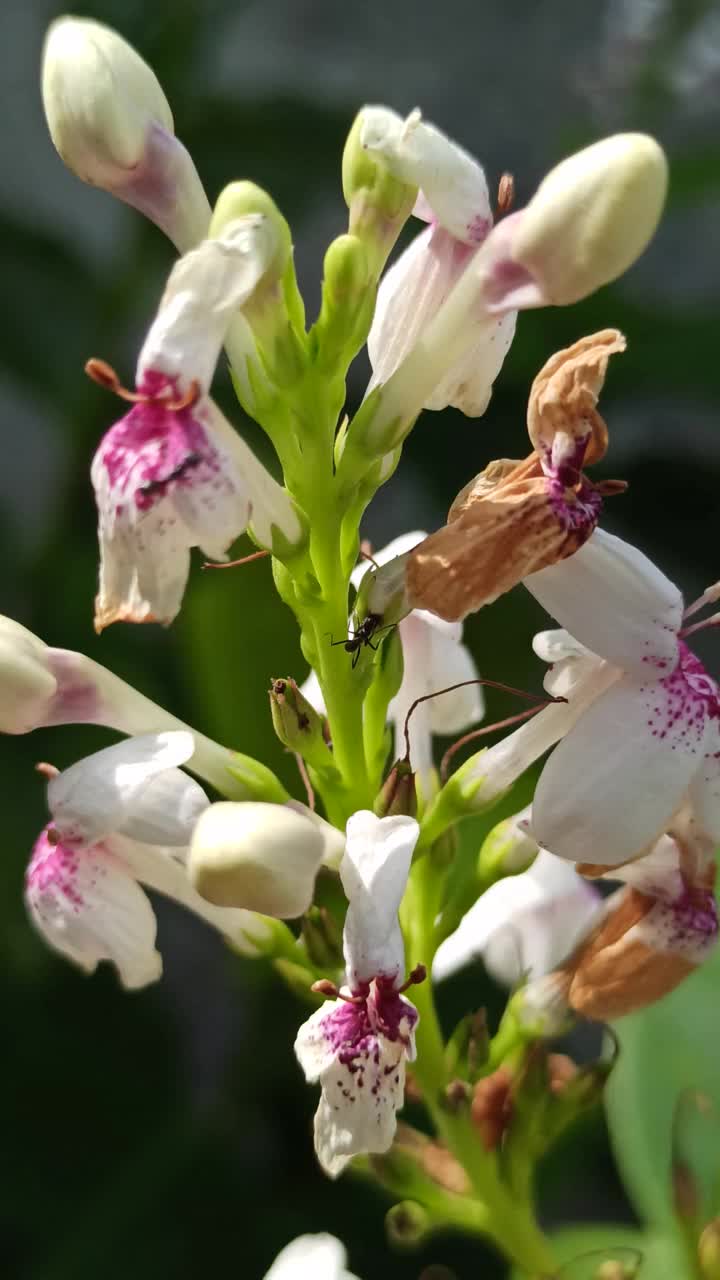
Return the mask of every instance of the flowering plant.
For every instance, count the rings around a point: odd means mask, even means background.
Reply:
[[[440,530],[406,535],[376,554],[360,541],[363,512],[401,461],[402,447],[421,410],[454,406],[472,418],[484,414],[523,309],[572,304],[619,276],[647,246],[663,209],[667,167],[659,145],[641,133],[612,136],[565,160],[548,174],[526,207],[513,211],[512,180],[505,174],[493,203],[480,165],[414,110],[405,120],[384,106],[363,107],[349,133],[341,170],[349,227],[326,250],[320,315],[309,328],[293,267],[291,230],[269,195],[249,181],[231,182],[211,209],[154,73],[114,31],[70,17],[52,25],[44,52],[43,98],[54,145],[73,172],[138,208],[164,231],[180,252],[140,353],[132,389],[101,356],[88,360],[87,374],[129,407],[98,444],[90,470],[99,516],[100,570],[94,623],[173,623],[191,581],[191,548],[222,564],[240,533],[250,534],[298,628],[307,670],[269,679],[270,716],[279,739],[297,760],[306,802],[293,799],[267,765],[203,736],[79,653],[51,648],[11,619],[1,623],[2,729],[10,734],[73,721],[108,725],[125,738],[60,772],[47,764],[49,822],[34,846],[26,877],[27,911],[48,944],[89,973],[109,960],[128,989],[160,978],[154,911],[142,886],[170,896],[217,928],[235,950],[274,964],[312,1006],[294,1041],[299,1067],[321,1093],[314,1126],[317,1160],[331,1179],[349,1170],[378,1180],[393,1200],[386,1222],[392,1239],[410,1245],[448,1226],[490,1238],[521,1275],[599,1280],[633,1276],[647,1248],[603,1238],[599,1251],[548,1240],[535,1219],[533,1184],[537,1163],[557,1136],[603,1092],[612,1058],[579,1066],[550,1045],[579,1016],[610,1023],[663,998],[703,964],[717,940],[714,847],[720,836],[720,695],[687,643],[716,588],[686,609],[679,589],[639,551],[599,528],[604,501],[625,487],[587,473],[607,452],[609,432],[597,406],[610,358],[626,347],[614,328],[585,337],[548,358],[529,391],[527,458],[494,460],[457,495]],[[560,627],[535,636],[535,652],[548,666],[544,697],[503,724],[483,727],[483,684],[500,683],[502,667],[481,678],[462,640],[462,619],[523,583]],[[435,986],[476,955],[513,990],[494,1035],[475,1009],[446,1038],[436,1011]],[[458,866],[456,831],[465,818],[511,800],[516,781],[551,748],[530,806],[490,828],[474,863]],[[241,407],[266,433],[278,463],[272,475],[212,400],[212,379],[224,347]],[[718,1275],[714,1207],[678,1220],[692,1275]],[[269,1273],[300,1276],[316,1265],[346,1276],[342,1246],[327,1237],[294,1242]],[[347,369],[365,343],[373,370],[366,396],[352,420],[344,413]],[[511,732],[453,769],[456,745],[506,727]],[[410,216],[427,224],[387,271],[386,262]],[[436,769],[431,738],[465,732]],[[406,1099],[418,1109],[413,1126],[396,1118]],[[621,886],[604,898],[596,886],[607,879]]]

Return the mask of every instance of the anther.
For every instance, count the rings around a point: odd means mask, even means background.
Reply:
[[[46,839],[51,846],[55,846],[59,844],[61,840],[61,836],[57,829],[51,826],[47,828],[46,835]]]
[[[404,983],[398,990],[398,994],[402,994],[412,986],[421,984],[427,978],[427,967],[423,964],[417,964],[409,974]]]
[[[52,780],[58,776],[60,771],[53,765],[47,762],[37,762],[34,767],[36,772],[44,777],[48,780]]]
[[[90,378],[101,386],[115,394],[120,398],[132,403],[138,403],[145,398],[137,393],[129,391],[121,382],[115,370],[106,362],[99,358],[91,358],[85,364],[84,371]]]
[[[339,992],[337,987],[330,979],[321,979],[316,981],[312,984],[310,989],[312,992],[333,998],[339,998]]]
[[[496,211],[496,218],[499,219],[509,213],[513,205],[515,192],[513,175],[508,172],[506,172],[501,175],[498,188]]]

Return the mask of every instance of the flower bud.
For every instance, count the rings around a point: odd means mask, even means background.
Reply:
[[[42,95],[51,138],[63,161],[81,180],[112,193],[150,217],[184,253],[206,234],[210,211],[202,185],[187,151],[175,137],[171,110],[155,74],[132,47],[112,29],[91,20],[63,17],[51,24],[45,40],[42,70]]]
[[[417,187],[403,182],[391,174],[376,146],[378,138],[389,128],[402,124],[399,116],[387,108],[368,106],[359,111],[348,136],[343,155],[342,171],[343,191],[350,212],[349,231],[365,244],[371,269],[375,278],[379,275],[403,225],[412,212],[417,194]]]
[[[478,859],[478,875],[482,883],[490,883],[506,875],[514,875],[527,870],[534,860],[538,852],[538,845],[528,830],[529,808],[497,824],[490,832],[482,844]]]
[[[353,610],[354,615],[359,622],[371,615],[381,619],[383,626],[393,625],[405,618],[412,609],[407,597],[406,578],[407,567],[411,552],[395,557],[379,567],[371,566],[364,574],[360,583]]]
[[[292,240],[289,226],[272,199],[262,188],[248,181],[230,183],[222,192],[215,206],[210,225],[210,236],[220,236],[228,225],[252,214],[261,219],[268,239],[268,262],[262,278],[242,308],[242,315],[249,325],[269,377],[279,386],[292,385],[305,369],[305,351],[301,337],[304,333],[304,305],[297,286],[292,257]]]
[[[415,817],[417,813],[417,796],[415,784],[415,775],[408,761],[400,760],[394,764],[375,801],[374,812],[380,818],[400,814]]]
[[[269,694],[272,720],[278,738],[288,749],[301,755],[306,762],[326,779],[338,781],[339,775],[324,737],[324,720],[300,690],[294,680],[289,678],[273,679]]]
[[[370,328],[375,300],[375,290],[371,283],[367,252],[361,240],[355,235],[340,235],[329,245],[324,261],[321,311],[312,333],[319,350],[319,365],[334,373],[336,365],[346,362],[360,348]]]
[[[641,133],[615,134],[576,153],[559,164],[545,177],[529,204],[513,221],[510,255],[514,263],[528,271],[535,282],[537,297],[535,305],[566,305],[578,301],[621,275],[641,255],[656,230],[665,200],[668,178],[667,160],[656,140]],[[518,305],[518,298],[506,297],[504,306]]]
[[[52,673],[46,656],[48,648],[38,638],[19,624],[8,618],[0,617],[0,731],[13,734],[26,733],[44,723],[57,689],[57,681]]]
[[[714,1218],[703,1230],[698,1243],[698,1261],[700,1274],[704,1280],[720,1280],[720,1218]]]
[[[388,1212],[385,1219],[386,1232],[391,1243],[399,1247],[415,1247],[428,1235],[431,1225],[428,1213],[421,1205],[414,1201],[406,1200],[393,1206]]]
[[[311,906],[316,875],[324,853],[324,839],[314,824],[288,807],[263,803],[218,802],[205,810],[195,828],[190,848],[188,868],[191,880],[200,895],[216,905],[242,907],[279,918],[295,918]]]

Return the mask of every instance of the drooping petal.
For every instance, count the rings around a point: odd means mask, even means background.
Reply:
[[[220,558],[249,522],[251,506],[247,485],[217,434],[212,404],[206,400],[180,410],[170,410],[161,398],[138,404],[106,433],[93,459],[91,473],[98,509],[101,558],[99,591],[96,603],[96,629],[118,620],[170,622],[178,612],[189,570],[189,548],[200,545],[211,558]]]
[[[440,945],[433,964],[433,978],[440,981],[481,956],[488,971],[501,982],[510,985],[526,974],[533,978],[549,972],[567,955],[599,912],[600,896],[571,866],[542,850],[526,872],[499,881],[490,887],[464,917],[456,931]]]
[[[298,1237],[282,1250],[265,1276],[265,1280],[356,1280],[346,1269],[347,1255],[344,1247],[339,1240],[328,1234],[317,1234]]]
[[[185,730],[130,738],[78,761],[48,783],[48,803],[55,825],[65,841],[95,842],[113,831],[166,844],[187,845],[195,821],[208,802],[200,787],[176,767],[190,759],[194,750],[193,735]]]
[[[423,193],[425,203],[421,208],[420,217],[426,217],[426,206],[430,207],[437,222],[457,239],[476,246],[484,240],[493,224],[484,172],[476,160],[434,126],[423,121],[419,110],[415,110],[405,120],[386,109],[365,108],[360,139],[363,147],[381,156],[395,178],[410,185],[417,185]]]
[[[398,919],[398,912],[406,887],[412,855],[419,833],[418,823],[412,817],[396,816],[379,819],[371,811],[358,811],[348,820],[346,852],[340,867],[340,875],[349,903],[344,932],[344,948],[349,986],[353,989],[381,975],[396,979],[401,973],[404,965],[404,950]]]
[[[683,606],[681,593],[641,551],[603,530],[597,528],[588,541],[569,558],[530,575],[524,579],[524,584],[547,611],[581,643],[606,660],[649,681],[667,676],[677,663],[678,647],[677,633],[681,625]]]
[[[138,988],[159,979],[162,968],[161,957],[155,949],[156,919],[147,897],[122,863],[100,845],[81,849],[52,841],[44,831],[35,846],[26,877],[25,899],[32,921],[49,945],[89,973],[94,971],[101,960],[108,960],[115,965],[123,985],[128,989]]]
[[[404,1101],[405,1055],[401,1045],[380,1037],[373,1040],[363,1052],[348,1065],[337,1058],[325,1074],[314,1127],[316,1153],[321,1166],[329,1176],[335,1178],[340,1174],[355,1154],[382,1153],[390,1149],[396,1130],[396,1113]]]
[[[612,866],[627,862],[642,852],[667,828],[705,754],[709,717],[716,714],[717,694],[692,687],[694,659],[685,649],[682,662],[670,676],[643,684],[628,676],[616,682],[586,710],[551,756],[538,783],[533,804],[532,828],[535,839],[558,855],[570,860]]]

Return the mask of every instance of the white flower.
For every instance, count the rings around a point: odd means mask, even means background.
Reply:
[[[254,290],[275,252],[274,234],[262,216],[249,215],[229,225],[219,239],[206,240],[173,267],[158,313],[138,358],[136,405],[106,433],[95,455],[90,472],[98,504],[101,559],[99,592],[96,603],[96,629],[117,620],[170,622],[178,612],[188,574],[190,547],[198,545],[213,559],[219,559],[250,522],[259,541],[272,548],[274,525],[290,543],[300,540],[301,526],[291,501],[237,435],[207,393],[232,316]]]
[[[180,731],[135,737],[87,757],[51,779],[47,791],[52,821],[37,840],[26,875],[26,903],[33,922],[49,944],[90,974],[102,959],[113,962],[126,989],[139,988],[159,978],[163,962],[155,948],[156,922],[153,909],[140,884],[170,896],[220,930],[236,948],[252,954],[268,933],[266,921],[246,911],[213,908],[193,891],[184,863],[194,823],[209,803],[202,789],[177,767],[191,759],[194,747],[192,734]]]
[[[192,837],[188,867],[191,881],[203,898],[221,907],[236,906],[283,918],[294,918],[303,914],[312,904],[316,876],[326,853],[326,827],[329,834],[333,830],[329,825],[297,811],[294,807],[258,802],[221,802],[211,805],[200,817]]]
[[[392,1143],[396,1126],[396,1111],[402,1106],[406,1061],[414,1057],[414,1030],[418,1012],[403,995],[404,951],[398,915],[419,830],[414,819],[400,816],[379,819],[369,811],[359,811],[348,820],[346,852],[339,872],[349,903],[344,932],[347,985],[335,1000],[326,1001],[300,1028],[294,1048],[309,1083],[321,1082],[322,1094],[315,1120],[315,1149],[321,1165],[331,1177],[336,1177],[355,1154],[386,1151]]]
[[[385,383],[419,338],[489,233],[493,220],[484,172],[478,162],[414,111],[404,122],[397,114],[382,108],[366,108],[362,116],[361,144],[380,158],[396,179],[421,188],[414,214],[429,223],[381,280],[367,348],[374,373],[368,391],[378,384]],[[493,385],[514,336],[516,312],[509,312],[479,330],[477,342],[445,372],[424,405],[430,410],[454,405],[470,416],[480,416],[487,408]]]
[[[720,698],[716,684],[680,638],[683,607],[679,590],[639,551],[598,530],[586,545],[567,561],[532,575],[525,584],[556,619],[595,654],[598,671],[604,665],[614,674],[608,688],[583,711],[546,763],[533,800],[532,829],[539,843],[568,860],[615,866],[637,857],[659,837],[687,797],[704,832],[720,840]]]
[[[398,624],[403,653],[403,678],[399,691],[388,706],[388,717],[395,730],[395,758],[399,759],[405,756],[404,725],[410,706],[419,698],[456,684],[477,679],[478,672],[470,652],[462,643],[462,623],[448,623],[424,610],[414,610]],[[450,735],[463,732],[483,718],[485,707],[482,686],[475,683],[417,705],[409,722],[410,760],[421,786],[427,786],[432,767],[432,734]],[[399,536],[372,556],[381,567],[403,556],[425,538],[425,533],[418,531]],[[326,712],[317,676],[312,672],[301,688],[301,692],[322,715]],[[351,582],[357,590],[369,568],[369,562],[362,562],[353,572]]]
[[[498,881],[487,890],[467,913],[454,933],[438,947],[433,966],[433,978],[440,981],[481,956],[488,971],[501,982],[511,986],[525,976],[532,978],[548,973],[568,955],[577,941],[598,916],[601,906],[599,894],[567,863],[542,850],[527,871]]]
[[[347,1256],[344,1246],[334,1237],[328,1234],[302,1235],[285,1247],[277,1257],[264,1280],[357,1280],[346,1269]]]
[[[43,103],[53,143],[67,166],[82,180],[107,191],[138,209],[156,223],[184,253],[206,235],[211,211],[196,169],[186,149],[175,137],[171,110],[154,72],[125,40],[110,28],[90,20],[62,16],[50,25],[43,50],[42,83]]]

